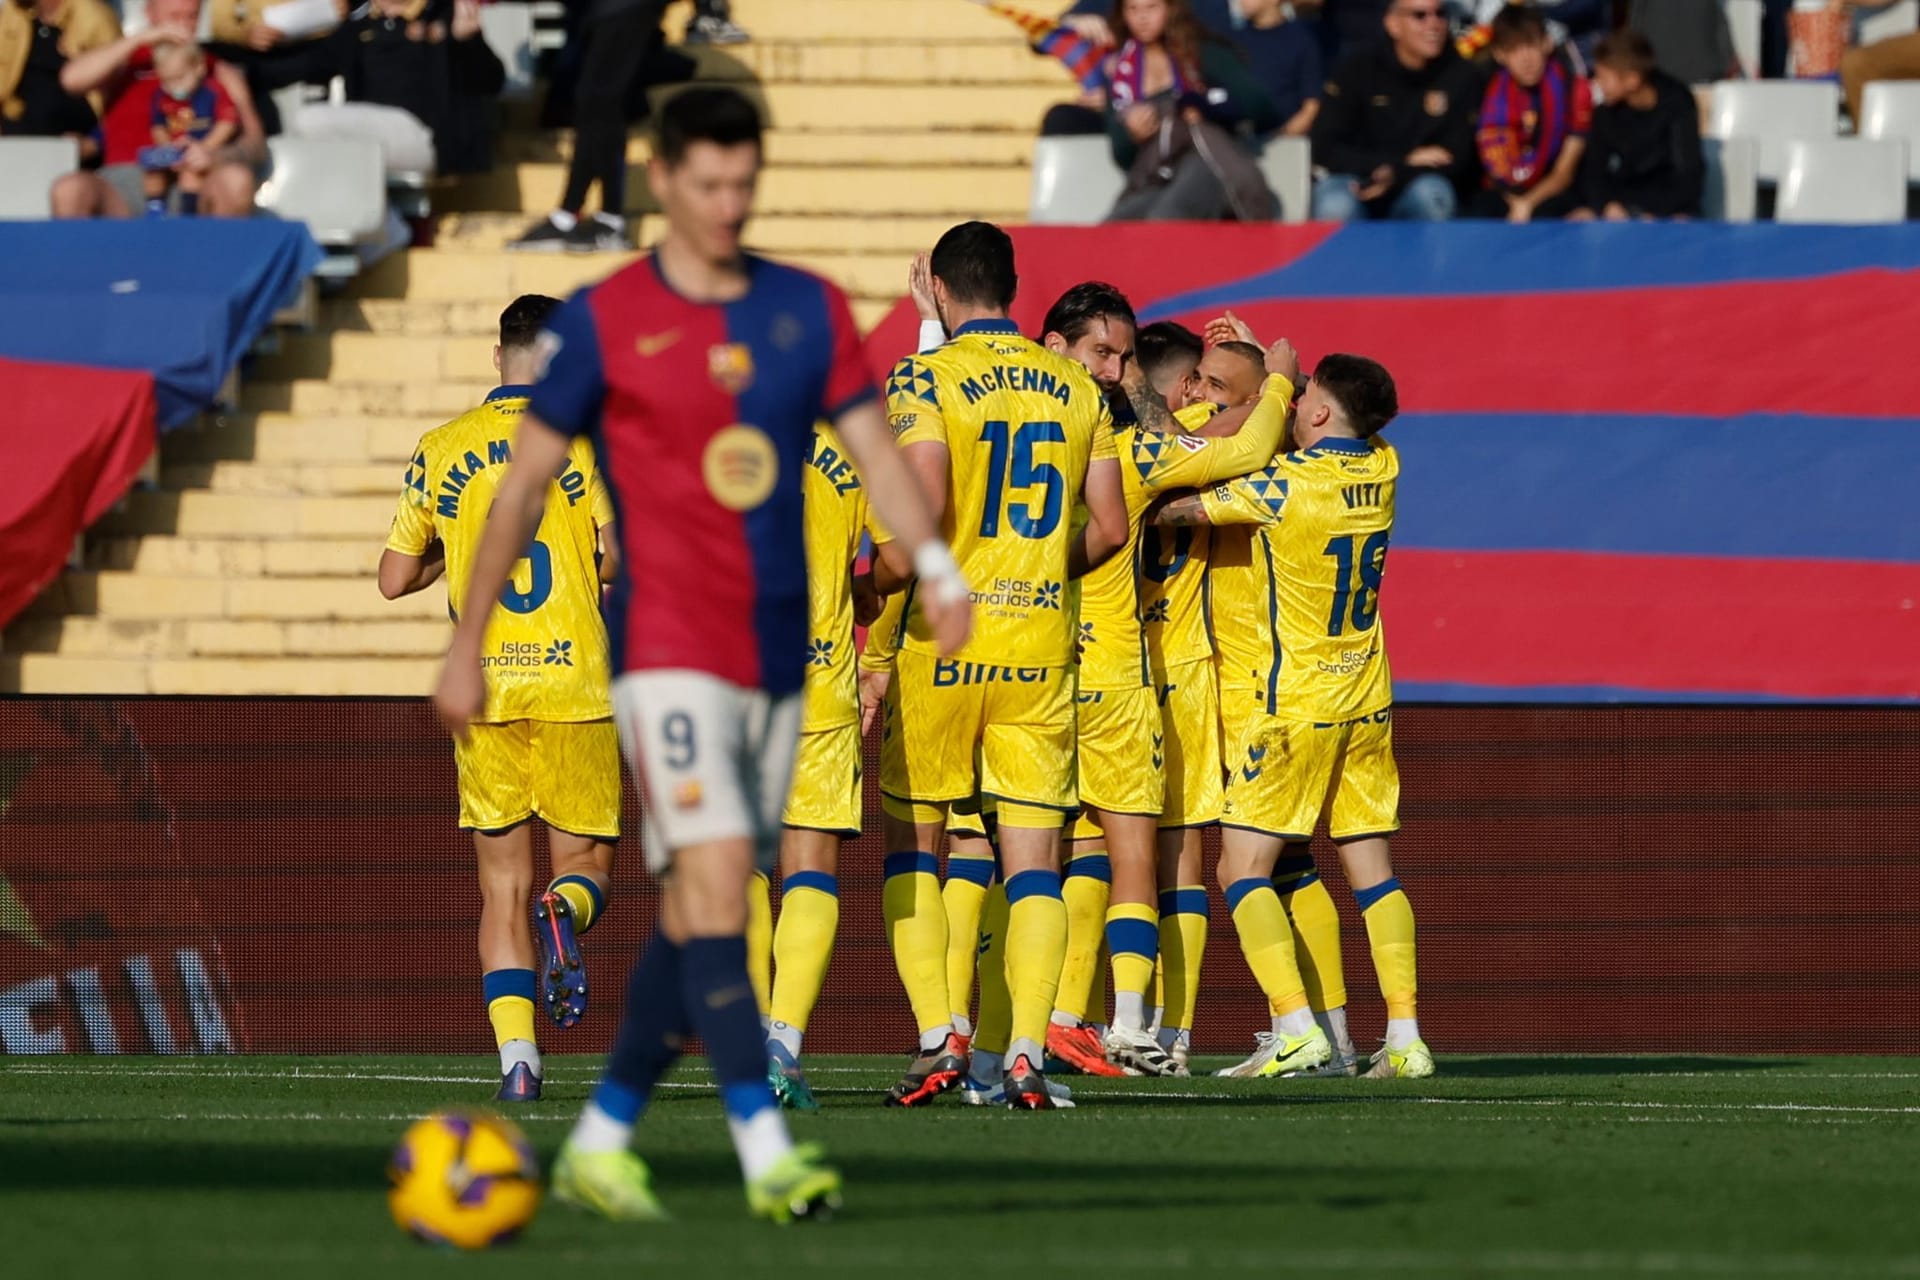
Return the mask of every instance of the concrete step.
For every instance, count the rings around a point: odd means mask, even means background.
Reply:
[[[227,460],[204,463],[186,463],[162,467],[162,488],[178,491],[193,489],[274,498],[298,495],[319,496],[357,496],[386,494],[397,499],[403,477],[404,463],[379,464],[373,463],[320,465]]]
[[[420,416],[444,422],[480,403],[496,383],[490,378],[459,382],[446,381],[350,383],[304,378],[289,382],[251,382],[243,384],[241,410],[251,413],[280,412],[304,417],[325,418],[349,417],[362,414],[375,417]]]
[[[1037,121],[1017,129],[966,131],[886,128],[882,120],[867,128],[829,131],[772,130],[766,137],[767,164],[777,168],[891,164],[907,160],[920,165],[965,166],[1031,165]],[[495,150],[503,163],[565,163],[573,153],[571,132],[517,131],[503,136]],[[637,132],[628,140],[628,163],[642,166],[652,151],[644,135]]]
[[[250,377],[264,381],[288,381],[309,378],[339,383],[466,381],[493,378],[494,340],[484,336],[414,337],[352,332],[285,335],[276,354],[256,360]]]
[[[178,577],[208,577],[226,579],[273,577],[346,577],[375,582],[384,539],[377,536],[352,539],[302,539],[264,540],[245,537],[88,536],[84,559],[86,568]]]
[[[198,538],[252,538],[276,540],[347,538],[363,538],[377,544],[384,540],[398,499],[392,496],[340,497],[285,497],[270,501],[247,495],[198,491],[175,493],[144,491],[130,494],[126,502],[96,525],[94,532],[104,537],[154,535],[175,535]]]
[[[28,653],[15,655],[0,654],[0,692],[39,693],[345,696],[427,696],[439,674],[439,658],[242,658],[220,657],[138,660]]]
[[[25,620],[7,631],[6,646],[8,653],[46,653],[74,657],[129,658],[258,657],[379,657],[434,658],[444,655],[451,628],[443,616],[440,620],[325,622],[291,622],[171,619],[146,620],[72,616]]]
[[[1056,60],[1031,53],[1018,27],[998,19],[975,32],[933,39],[916,24],[891,32],[903,39],[865,38],[855,32],[810,32],[799,39],[767,37],[756,31],[753,43],[720,49],[695,46],[700,79],[737,83],[749,82],[771,86],[824,83],[921,85],[960,84],[997,87],[1018,85],[1058,87],[1069,82],[1064,68]],[[812,7],[812,0],[789,0],[802,8]]]
[[[770,214],[831,214],[866,217],[906,214],[947,214],[999,219],[1023,216],[1028,207],[1030,174],[1025,165],[958,169],[936,165],[896,164],[892,165],[768,169],[761,178],[755,208]],[[565,186],[566,169],[562,164],[499,165],[489,173],[465,179],[434,206],[451,210],[550,210]],[[626,206],[633,212],[651,209],[650,197],[641,183],[629,183]]]
[[[813,255],[831,256],[873,252],[917,252],[929,249],[942,233],[961,219],[946,215],[906,216],[862,221],[834,215],[756,215],[748,229],[748,242],[757,251],[792,259]],[[529,216],[522,212],[463,211],[447,214],[441,221],[436,248],[419,256],[442,255],[449,250],[496,250],[528,228]],[[664,218],[647,214],[634,224],[639,245],[653,244],[664,231]],[[388,259],[354,281],[353,296],[368,296],[367,281],[407,254]],[[612,263],[618,258],[586,255],[575,260],[587,263]],[[516,260],[535,260],[542,255],[515,254]]]
[[[971,39],[1018,38],[1018,28],[980,8],[952,0],[733,0],[732,16],[759,41],[852,40],[882,42],[893,40]],[[684,6],[671,7],[666,25],[669,36],[677,40],[691,11]],[[1034,4],[1036,10],[1053,7]]]
[[[358,417],[344,418],[314,417],[279,411],[231,412],[204,418],[197,427],[174,431],[162,438],[161,454],[164,465],[204,463],[226,460],[248,460],[272,464],[299,463],[334,463],[357,459],[372,463],[403,463],[411,458],[420,435],[446,420],[438,414],[385,418]]]
[[[227,579],[112,571],[74,571],[63,575],[38,598],[23,617],[42,620],[70,615],[121,620],[251,619],[268,620],[365,620],[382,622],[447,618],[444,591],[427,590],[395,601],[384,600],[372,578],[306,577]]]

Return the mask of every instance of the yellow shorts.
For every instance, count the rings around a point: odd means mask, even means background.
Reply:
[[[1398,831],[1399,779],[1392,749],[1391,709],[1340,724],[1319,724],[1264,716],[1244,734],[1241,757],[1227,785],[1222,824],[1294,840],[1308,840],[1324,815],[1330,836],[1338,842]]]
[[[553,828],[576,835],[612,840],[619,837],[622,775],[619,738],[612,718],[580,722],[513,721],[472,725],[467,742],[455,741],[461,828],[491,834],[502,832],[536,815]]]
[[[989,823],[994,811],[994,801],[981,801],[977,798],[955,802],[950,808],[947,826],[948,837],[987,839]]]
[[[1265,716],[1265,686],[1234,685],[1223,682],[1219,688],[1221,760],[1239,762],[1244,754],[1244,735]]]
[[[1155,688],[1143,686],[1117,690],[1082,690],[1077,698],[1078,797],[1082,812],[1074,824],[1072,838],[1099,837],[1103,829],[1088,811],[1158,817],[1165,799],[1164,735]]]
[[[1222,812],[1222,773],[1220,749],[1220,712],[1214,667],[1210,657],[1171,666],[1160,679],[1159,696],[1165,742],[1165,796],[1158,825],[1163,829],[1209,825],[1220,820]]]
[[[896,673],[889,692],[882,749],[882,792],[897,801],[945,804],[975,796],[1067,813],[1075,810],[1075,723],[1072,680],[1068,668],[1018,668],[957,661],[905,649],[896,656]]]
[[[857,838],[862,832],[862,741],[858,722],[800,733],[790,786],[782,820],[784,826],[824,831]]]

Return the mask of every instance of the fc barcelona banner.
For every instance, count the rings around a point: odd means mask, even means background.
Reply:
[[[1914,702],[1920,699],[1920,355],[1920,224],[1865,228],[1697,225],[1462,225],[1130,226],[1016,229],[1021,287],[1013,316],[1035,337],[1048,304],[1074,282],[1104,278],[1128,292],[1143,322],[1172,319],[1195,329],[1229,309],[1267,342],[1285,336],[1301,349],[1305,368],[1329,351],[1373,355],[1397,377],[1403,416],[1385,432],[1402,453],[1396,527],[1381,600],[1398,697],[1442,701]],[[904,303],[868,339],[877,372],[913,348],[916,318]]]

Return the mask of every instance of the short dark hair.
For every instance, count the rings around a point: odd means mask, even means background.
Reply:
[[[1236,340],[1229,340],[1217,344],[1218,348],[1229,352],[1249,362],[1264,373],[1265,367],[1265,352],[1255,344]]]
[[[737,90],[726,86],[700,86],[677,93],[660,110],[654,154],[669,167],[679,166],[693,142],[710,142],[725,148],[750,143],[760,149],[763,145],[763,122],[753,103]]]
[[[1631,28],[1620,28],[1602,37],[1595,48],[1594,59],[1596,65],[1603,65],[1622,73],[1649,76],[1656,66],[1655,55],[1652,43],[1644,33]]]
[[[501,313],[499,325],[499,346],[510,349],[530,347],[544,327],[550,314],[561,305],[558,299],[540,294],[526,294],[517,298]]]
[[[1042,334],[1057,333],[1069,344],[1079,341],[1098,319],[1122,320],[1131,328],[1137,328],[1137,319],[1129,301],[1119,289],[1105,282],[1089,281],[1074,286],[1061,296],[1048,311],[1043,322]]]
[[[1204,343],[1200,336],[1177,322],[1159,321],[1139,329],[1136,336],[1136,361],[1150,381],[1156,379],[1167,366],[1177,361],[1197,363],[1204,352]]]
[[[1496,14],[1490,23],[1490,47],[1498,52],[1528,43],[1537,43],[1547,38],[1548,28],[1544,17],[1540,12],[1523,3],[1509,3]]]
[[[1330,354],[1322,357],[1313,370],[1310,380],[1338,405],[1349,423],[1362,439],[1369,438],[1385,427],[1398,413],[1397,389],[1390,373],[1378,362],[1366,357],[1348,354]]]
[[[1003,310],[1011,306],[1017,291],[1014,246],[1006,232],[994,224],[977,220],[956,225],[943,234],[930,255],[931,274],[942,281],[954,302]]]

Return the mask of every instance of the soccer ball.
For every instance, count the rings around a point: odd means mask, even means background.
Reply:
[[[529,1142],[517,1125],[487,1112],[438,1112],[416,1122],[404,1133],[391,1158],[389,1205],[398,1226],[423,1241],[479,1250],[506,1242],[522,1231],[535,1215],[541,1196],[538,1163]]]

